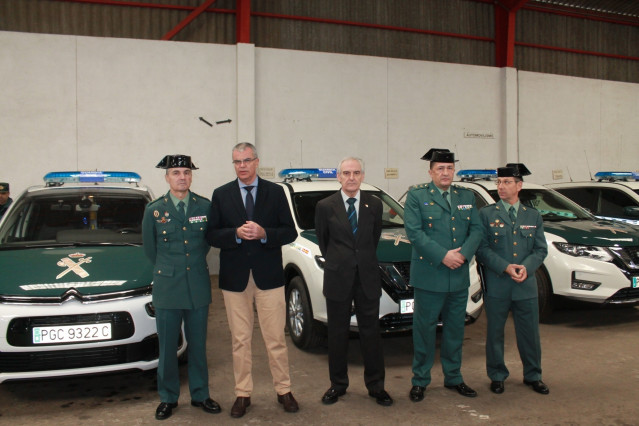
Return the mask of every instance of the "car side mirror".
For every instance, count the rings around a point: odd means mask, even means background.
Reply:
[[[639,207],[635,206],[627,206],[629,207],[624,207],[624,216],[635,217],[639,217]]]

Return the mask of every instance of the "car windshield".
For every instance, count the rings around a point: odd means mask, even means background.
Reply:
[[[6,218],[0,231],[0,248],[30,247],[36,245],[97,244],[142,244],[141,225],[145,207],[149,200],[143,194],[129,193],[109,193],[83,190],[78,192],[55,193],[54,191],[28,195],[17,201],[9,217]]]
[[[520,202],[525,205],[537,209],[541,214],[544,221],[586,220],[593,220],[594,218],[591,214],[567,198],[556,192],[551,190],[538,188],[530,189],[523,188],[519,194]],[[499,201],[497,190],[490,190],[490,194],[496,202]]]
[[[319,201],[335,193],[335,191],[325,191],[303,192],[293,194],[293,198],[294,214],[297,222],[301,229],[306,230],[315,228],[315,207]],[[383,208],[382,219],[382,228],[395,228],[404,226],[403,215],[403,207],[387,194],[380,191],[364,191],[381,200]]]

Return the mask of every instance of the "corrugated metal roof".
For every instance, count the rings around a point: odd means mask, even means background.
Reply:
[[[603,14],[619,18],[630,18],[634,20],[639,19],[639,0],[531,0],[524,6],[535,6],[548,8],[550,10],[572,10],[577,13],[583,13],[587,15],[594,14]]]

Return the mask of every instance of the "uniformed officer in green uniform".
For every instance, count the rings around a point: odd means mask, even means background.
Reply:
[[[10,190],[9,183],[4,182],[0,182],[0,220],[14,200],[10,199]]]
[[[430,162],[429,173],[432,179],[432,183],[416,185],[409,190],[406,201],[404,218],[407,235],[412,244],[412,253],[410,275],[410,284],[414,289],[413,338],[414,350],[412,386],[409,396],[412,401],[417,402],[423,400],[425,388],[431,383],[431,369],[434,362],[437,326],[440,316],[443,322],[440,355],[444,376],[444,385],[448,388],[457,390],[462,396],[473,397],[478,394],[464,383],[461,372],[462,347],[469,285],[469,264],[479,245],[481,237],[481,227],[473,193],[469,190],[452,184],[455,170],[453,153],[446,149],[431,149],[421,158]]]
[[[498,394],[504,393],[504,381],[510,375],[504,361],[504,327],[510,311],[512,311],[515,328],[517,345],[524,370],[524,383],[540,394],[549,394],[549,389],[541,379],[541,349],[538,323],[539,322],[538,294],[535,271],[539,268],[547,254],[547,245],[544,235],[542,218],[539,212],[531,206],[522,204],[518,197],[523,185],[523,176],[531,174],[522,163],[512,163],[498,170],[497,186],[500,201],[481,210],[480,217],[483,229],[483,239],[477,254],[478,261],[484,265],[486,285],[485,308],[487,319],[486,363],[488,376],[491,380],[490,390]]]
[[[156,411],[156,419],[163,420],[171,416],[177,406],[180,389],[177,354],[179,334],[183,320],[187,343],[189,387],[192,405],[203,408],[207,413],[220,413],[220,405],[209,397],[206,341],[209,306],[211,302],[211,285],[206,256],[210,248],[205,239],[210,204],[209,200],[194,193],[189,190],[192,180],[192,170],[197,169],[188,155],[166,155],[156,167],[166,169],[165,179],[170,188],[166,194],[147,205],[143,220],[143,240],[145,252],[154,265],[154,278],[152,300],[155,309],[159,343],[159,363],[157,371],[158,390],[161,402]]]

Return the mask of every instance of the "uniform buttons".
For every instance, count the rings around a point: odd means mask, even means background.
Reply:
[[[453,226],[452,231],[455,231],[457,229],[454,227]]]
[[[164,234],[166,234],[166,231],[164,230],[161,232]]]
[[[516,235],[516,231],[513,231],[513,234]]]
[[[455,239],[454,237],[453,242],[456,242],[456,238]]]
[[[517,244],[517,242],[515,242],[512,244],[516,246]]]
[[[496,239],[495,238],[494,243],[498,243],[498,240]]]
[[[185,231],[188,229],[185,227],[182,228],[184,232]]]
[[[187,266],[186,270],[189,271],[190,271],[190,267]]]
[[[513,256],[516,257],[517,257],[517,253],[514,253]]]
[[[188,244],[188,240],[186,240],[185,239],[184,244]]]
[[[496,237],[498,234],[498,232],[495,232]]]
[[[200,227],[200,230],[202,231],[205,229],[202,227]]]
[[[423,260],[423,257],[421,256],[418,258],[421,260]]]
[[[160,270],[158,270],[158,274],[161,274],[163,272]]]
[[[452,218],[451,216],[451,220],[455,220],[455,219],[454,215]]]
[[[187,258],[189,255],[190,257],[190,253],[186,253]]]

